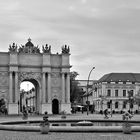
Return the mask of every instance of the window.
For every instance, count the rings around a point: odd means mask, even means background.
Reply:
[[[118,102],[115,102],[115,108],[118,108]]]
[[[123,102],[123,108],[126,108],[126,102]]]
[[[132,109],[134,107],[132,103],[131,102],[130,107]]]
[[[133,92],[134,93],[132,89],[131,91],[131,96],[133,96]]]
[[[109,88],[107,91],[107,96],[109,96],[110,98],[111,94],[111,90]]]
[[[118,97],[118,90],[115,90],[115,97]]]
[[[107,102],[107,108],[111,108],[110,102]]]
[[[123,90],[123,97],[126,97],[126,90]]]

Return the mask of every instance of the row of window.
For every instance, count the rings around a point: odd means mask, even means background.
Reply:
[[[110,109],[112,105],[112,104],[109,103],[111,102],[107,102],[107,108]],[[119,105],[119,103],[117,102],[115,102],[115,109],[118,109]],[[125,109],[127,104],[126,102],[123,102],[123,104],[122,108]],[[133,108],[133,104],[131,104],[130,108]]]
[[[125,81],[121,83],[125,84],[128,82]],[[119,84],[118,80],[117,82],[116,80],[115,84]],[[135,84],[135,82],[130,82],[133,84]],[[109,84],[112,82],[107,82]]]
[[[111,90],[109,88],[107,91],[107,96],[110,97],[111,95]],[[127,95],[127,90],[123,90],[123,95],[121,96],[126,97]],[[117,89],[115,91],[115,97],[118,97],[118,93],[119,93]],[[131,96],[133,96],[133,90],[131,90],[132,94]]]

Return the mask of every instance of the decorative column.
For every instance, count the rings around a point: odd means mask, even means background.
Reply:
[[[18,96],[19,98],[18,86],[19,88],[18,83],[18,72],[15,72],[15,103],[18,103],[18,98],[19,100]]]
[[[39,95],[41,96],[37,96],[39,97],[39,104],[38,105],[39,113],[41,113],[42,108],[41,107],[42,101],[43,103],[42,96],[41,92],[42,94],[42,85],[40,85],[39,91]]]
[[[67,73],[66,82],[66,90],[67,100],[66,98],[67,103],[70,103],[70,75],[71,74]]]
[[[47,89],[48,99],[48,103],[51,103],[51,73],[48,73],[47,82]]]
[[[12,103],[13,103],[13,93],[12,89],[13,85],[12,80],[12,72],[10,72],[9,75],[9,102]]]
[[[65,103],[65,73],[62,73],[62,103]]]
[[[42,94],[43,92],[42,99],[43,103],[46,103],[46,94],[45,96],[46,92],[45,89],[46,91],[46,84],[45,73],[43,71],[42,82]]]

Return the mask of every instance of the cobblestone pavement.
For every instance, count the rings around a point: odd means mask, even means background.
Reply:
[[[41,134],[38,132],[28,132],[6,131],[0,131],[0,140],[140,140],[140,133],[125,134],[119,133],[53,133],[45,134]]]
[[[115,133],[59,133],[49,132],[49,134],[42,134],[39,132],[28,132],[14,131],[10,131],[0,130],[0,140],[140,140],[140,132],[134,132],[131,134]],[[68,115],[67,118],[70,119],[76,119],[80,118],[85,119],[102,119],[105,117],[102,115],[92,114],[86,115],[86,113],[84,114],[76,114]],[[0,116],[0,122],[7,121],[21,121],[23,117],[19,116]],[[42,116],[29,116],[29,120],[41,120],[42,118]],[[113,117],[108,118],[114,120],[116,119],[121,120],[122,120],[122,116],[120,115],[113,115]],[[62,117],[59,115],[51,116],[49,116],[49,119],[59,119]],[[139,120],[140,122],[140,115],[133,115],[135,116],[131,119],[134,120]]]
[[[104,119],[104,115],[96,114],[91,114],[87,115],[86,113],[82,114],[80,113],[75,114],[67,115],[67,119],[81,119],[85,120],[88,119],[95,119],[93,120],[102,119],[100,120]],[[19,116],[0,116],[0,122],[7,121],[13,121],[17,120],[15,121],[20,121],[22,120],[22,116],[21,115]],[[117,115],[113,115],[111,118],[109,115],[109,120],[122,120],[122,115],[120,114],[115,114]],[[42,120],[42,117],[44,116],[34,116],[30,115],[28,119],[31,120]],[[49,118],[50,119],[52,120],[61,119],[61,115],[50,115]],[[140,114],[138,115],[134,115],[132,119],[132,120],[136,120],[140,121]]]

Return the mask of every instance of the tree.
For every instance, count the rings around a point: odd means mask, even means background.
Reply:
[[[0,99],[0,113],[8,114],[7,113],[6,103],[4,99],[2,99],[4,98]]]
[[[135,101],[135,98],[133,96],[133,91],[131,90],[129,91],[128,92],[128,98],[129,106],[129,110],[132,112],[133,105]]]
[[[2,97],[2,99],[0,99],[0,106],[1,108],[4,104],[5,106],[5,101]]]
[[[82,87],[81,89],[78,85],[79,83],[80,82],[76,81],[76,78],[79,74],[77,72],[73,71],[74,72],[70,72],[70,99],[71,103],[74,103],[74,101],[81,102],[83,93]]]
[[[135,96],[134,96],[136,104],[138,105],[138,109],[139,111],[140,101],[140,89]]]
[[[76,78],[79,74],[77,72],[73,71],[74,72],[70,72],[70,80],[72,81],[76,79]]]

